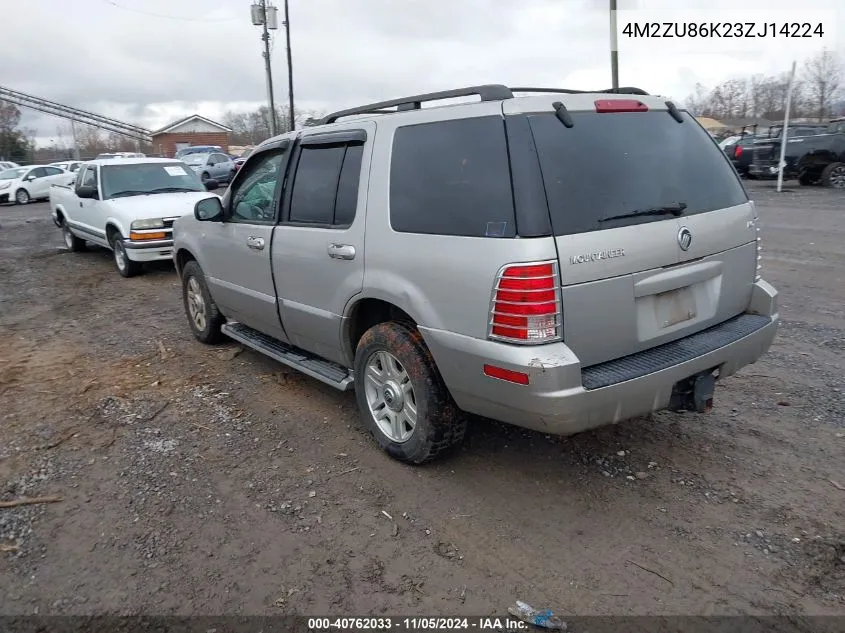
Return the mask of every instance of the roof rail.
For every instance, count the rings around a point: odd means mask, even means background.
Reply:
[[[339,119],[354,115],[377,114],[385,114],[418,109],[422,108],[422,103],[467,96],[479,96],[481,101],[494,101],[514,98],[515,92],[544,93],[566,93],[570,94],[605,93],[648,95],[646,91],[633,87],[625,87],[592,91],[561,88],[523,87],[512,88],[499,84],[489,84],[416,95],[380,102],[368,104],[331,113],[319,121],[319,125],[334,123]]]
[[[423,102],[427,102],[469,96],[479,96],[481,101],[493,101],[513,98],[513,92],[504,85],[490,84],[410,96],[361,106],[335,112],[324,117],[318,124],[327,124],[336,122],[340,118],[361,114],[386,113],[420,109]],[[385,111],[385,109],[394,107],[397,109]]]
[[[649,93],[641,89],[634,87],[624,87],[599,90],[581,90],[561,88],[516,87],[510,88],[513,93],[521,92],[536,93],[556,93],[575,94],[598,93],[633,94],[637,95],[648,95]]]

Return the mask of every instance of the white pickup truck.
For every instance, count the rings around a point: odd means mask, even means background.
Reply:
[[[87,241],[112,249],[118,273],[127,278],[139,273],[144,262],[172,259],[172,225],[176,218],[191,213],[197,201],[209,197],[208,191],[217,189],[219,185],[213,180],[203,182],[186,164],[174,159],[146,158],[129,158],[118,161],[106,159],[87,162],[80,167],[75,181],[68,185],[52,185],[49,198],[53,220],[62,230],[65,243],[69,250],[77,252],[85,249]]]

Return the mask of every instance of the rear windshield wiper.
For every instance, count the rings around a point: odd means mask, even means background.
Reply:
[[[602,222],[633,217],[656,215],[673,215],[677,217],[683,214],[683,212],[687,207],[686,203],[681,202],[675,204],[635,210],[631,212],[623,214],[611,216],[599,219],[598,222]]]

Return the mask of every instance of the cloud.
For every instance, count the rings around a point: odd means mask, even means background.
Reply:
[[[414,93],[482,83],[609,88],[609,18],[604,0],[290,0],[296,102],[303,108],[332,109]],[[259,28],[252,25],[246,0],[92,0],[31,0],[15,2],[15,11],[4,15],[4,34],[0,42],[4,86],[155,129],[194,111],[217,119],[228,109],[252,109],[267,99]],[[620,39],[620,82],[681,100],[699,82],[710,85],[732,77],[785,72],[794,57],[801,58],[825,45],[845,55],[845,11],[837,8],[841,0],[813,0],[806,2],[747,0],[740,11],[729,0],[685,0],[682,10],[674,0],[619,0],[620,18],[678,20],[704,15],[711,21],[731,21],[741,15],[753,20],[806,20],[811,11],[828,11],[825,39],[756,41],[745,47],[710,38],[688,41]],[[273,31],[272,59],[277,102],[287,102],[287,80],[284,30]],[[61,120],[27,111],[23,121],[41,137],[54,135]]]

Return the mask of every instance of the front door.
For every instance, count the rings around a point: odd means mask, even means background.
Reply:
[[[102,203],[99,199],[101,195],[99,188],[98,175],[98,167],[91,165],[83,166],[81,173],[77,179],[77,185],[92,187],[97,191],[96,198],[77,198],[77,208],[69,210],[69,215],[74,222],[73,226],[80,236],[101,244],[106,244],[105,219],[102,209]]]
[[[362,290],[364,275],[364,231],[367,194],[367,179],[361,175],[368,174],[375,126],[372,122],[355,122],[337,132],[306,132],[292,157],[289,181],[284,196],[283,222],[275,229],[273,268],[285,330],[295,345],[336,362],[344,363],[341,339],[341,323],[345,308],[350,299]]]
[[[279,316],[271,266],[271,245],[278,206],[277,199],[285,155],[283,149],[269,149],[251,158],[236,186],[226,197],[226,219],[222,222],[205,222],[202,228],[202,250],[205,255],[203,265],[206,278],[216,302],[226,316],[274,337],[286,340]]]
[[[29,176],[32,180],[29,184],[30,197],[33,199],[48,197],[49,193],[49,189],[51,182],[49,178],[45,167],[39,167],[30,171]]]

